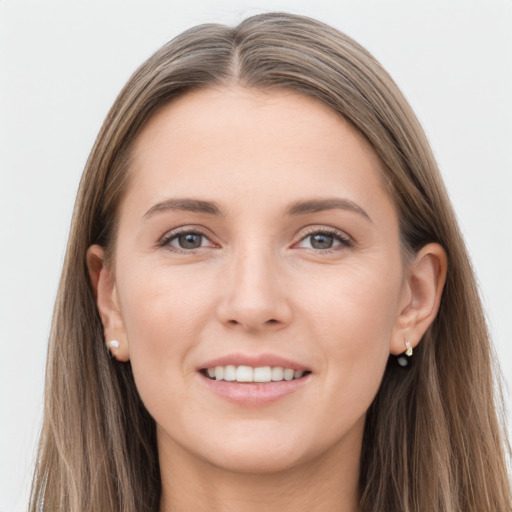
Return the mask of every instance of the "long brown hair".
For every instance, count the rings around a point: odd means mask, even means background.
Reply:
[[[348,121],[367,138],[384,165],[390,192],[399,213],[403,252],[414,252],[430,241],[440,243],[448,253],[449,269],[439,313],[419,344],[410,367],[404,370],[390,360],[378,393],[367,414],[361,462],[360,487],[362,509],[368,512],[512,511],[506,464],[507,444],[500,412],[503,404],[492,371],[492,351],[472,268],[441,178],[423,131],[400,91],[378,62],[363,48],[341,32],[310,18],[274,12],[248,18],[235,28],[211,24],[191,28],[160,49],[133,74],[109,112],[87,162],[77,196],[66,257],[54,313],[48,355],[44,421],[31,499],[31,511],[41,510],[75,512],[137,512],[158,510],[160,485],[154,422],[140,401],[129,364],[111,361],[105,348],[103,332],[87,270],[86,251],[91,244],[101,244],[110,256],[115,245],[117,208],[126,186],[131,147],[138,133],[159,108],[191,89],[235,84],[266,90],[290,88],[323,102]]]

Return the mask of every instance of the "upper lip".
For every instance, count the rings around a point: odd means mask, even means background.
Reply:
[[[252,354],[234,353],[215,358],[202,363],[197,369],[198,371],[219,366],[224,366],[231,365],[238,366],[263,367],[267,366],[274,367],[280,367],[303,371],[312,371],[308,367],[300,363],[275,354]]]

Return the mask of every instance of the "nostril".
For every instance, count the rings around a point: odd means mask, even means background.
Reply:
[[[265,322],[267,324],[272,324],[279,323],[279,321],[275,319],[270,319]],[[236,325],[240,324],[240,322],[236,320],[232,319],[227,322],[232,325]]]

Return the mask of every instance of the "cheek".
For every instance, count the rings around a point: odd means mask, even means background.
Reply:
[[[322,366],[325,372],[325,386],[322,392],[331,397],[328,405],[333,407],[334,428],[341,430],[339,423],[353,421],[364,414],[376,395],[389,357],[390,341],[397,322],[401,284],[401,268],[397,267],[393,272],[376,265],[374,271],[368,273],[369,265],[364,267],[354,267],[335,278],[324,281],[324,293],[315,293],[303,308],[305,321],[314,327],[315,331],[311,333],[316,341],[318,352],[322,354]],[[318,400],[324,400],[319,393]],[[339,411],[345,411],[340,416]]]
[[[402,277],[399,265],[389,266],[378,264],[371,265],[367,262],[352,265],[323,276],[316,275],[314,293],[301,293],[304,299],[303,310],[311,312],[308,317],[320,331],[319,340],[328,340],[333,351],[342,358],[344,353],[352,353],[364,352],[371,357],[373,352],[380,353],[389,351],[389,342],[398,318]]]
[[[178,269],[171,269],[162,265],[140,270],[137,275],[133,270],[126,273],[118,280],[124,284],[119,290],[123,321],[130,338],[130,348],[137,348],[139,344],[143,344],[145,348],[151,348],[153,344],[162,344],[172,349],[173,345],[164,342],[175,337],[178,331],[193,331],[198,325],[198,319],[205,315],[210,305],[210,296],[211,285],[197,278],[194,272],[189,272]]]
[[[205,321],[212,316],[209,294],[210,287],[196,281],[184,272],[172,272],[165,268],[154,267],[138,276],[133,273],[120,280],[125,286],[119,290],[120,295],[121,309],[130,351],[130,359],[137,387],[144,401],[152,402],[151,397],[158,397],[164,381],[170,389],[183,378],[185,370],[190,371],[190,365],[185,364],[188,355],[200,341],[202,327]],[[158,406],[159,401],[157,398],[153,408]]]

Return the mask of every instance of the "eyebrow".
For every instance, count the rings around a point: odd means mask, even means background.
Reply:
[[[284,214],[288,216],[302,215],[312,213],[337,209],[352,211],[362,216],[371,222],[373,221],[368,214],[356,203],[350,200],[343,198],[322,198],[320,199],[300,200],[292,203],[285,209]],[[187,198],[171,198],[153,205],[144,215],[144,219],[147,219],[158,213],[162,213],[168,211],[185,211],[199,213],[204,213],[216,216],[225,216],[224,212],[216,202]]]
[[[153,205],[144,215],[144,219],[147,219],[156,214],[172,210],[211,214],[217,216],[225,216],[218,204],[212,201],[208,201],[185,198],[171,198]]]
[[[352,211],[362,216],[371,222],[373,222],[367,212],[356,203],[350,200],[343,198],[322,198],[320,199],[316,199],[297,201],[291,204],[285,211],[285,215],[299,215],[337,209]]]

